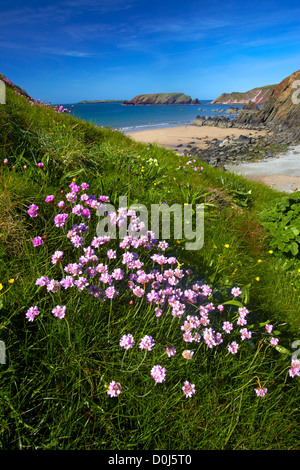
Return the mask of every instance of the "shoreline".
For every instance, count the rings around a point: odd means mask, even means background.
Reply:
[[[255,137],[270,135],[270,131],[266,130],[259,130],[240,128],[223,128],[211,126],[199,126],[192,124],[182,125],[141,131],[127,132],[126,134],[134,140],[138,142],[158,145],[170,150],[176,151],[177,153],[201,150],[209,148],[213,140],[221,141],[229,137],[236,139],[240,136]],[[261,160],[253,161],[242,160],[238,163],[232,164],[224,161],[224,167],[225,171],[229,171],[240,175],[250,180],[262,183],[275,190],[288,193],[300,190],[300,145],[294,144],[290,144],[286,151],[280,152],[276,155]],[[220,154],[223,149],[220,146]],[[201,155],[197,158],[201,159]]]
[[[164,147],[169,150],[179,148],[177,149],[191,148],[191,147],[203,149],[207,148],[210,144],[211,140],[216,139],[220,141],[229,136],[238,138],[240,135],[253,136],[265,135],[269,132],[265,130],[257,130],[233,128],[225,128],[210,126],[198,126],[194,124],[185,124],[176,126],[144,130],[131,131],[125,133],[130,137],[137,142],[153,144]]]

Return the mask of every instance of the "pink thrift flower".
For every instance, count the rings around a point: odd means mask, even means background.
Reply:
[[[52,203],[54,200],[55,196],[54,195],[50,195],[46,197],[45,202],[48,203]]]
[[[238,351],[238,347],[239,347],[237,343],[235,341],[231,343],[228,347],[228,351],[232,354],[236,354]]]
[[[258,397],[264,397],[267,393],[267,388],[262,388],[261,386],[258,388],[254,389]]]
[[[64,214],[66,213],[62,214],[59,214],[54,217],[54,223],[56,227],[60,227],[64,226],[65,223],[68,217],[68,214]]]
[[[52,312],[54,316],[60,318],[58,319],[63,319],[65,316],[66,306],[61,306],[57,305],[52,311]]]
[[[38,278],[35,283],[35,285],[43,286],[47,286],[49,282],[50,281],[48,277],[43,276],[39,278]]]
[[[192,358],[194,354],[194,352],[190,350],[184,350],[182,354],[183,358],[187,360],[193,359]]]
[[[56,251],[52,256],[51,263],[52,261],[52,265],[53,264],[59,263],[62,260],[63,256],[63,252],[61,251]]]
[[[140,349],[144,349],[150,351],[151,351],[155,344],[154,340],[151,336],[145,335],[141,340],[139,346]]]
[[[39,246],[43,244],[43,241],[41,237],[39,236],[37,237],[35,237],[32,241],[34,247],[35,247]]]
[[[273,329],[273,325],[269,324],[265,325],[265,328],[268,333],[271,333]]]
[[[117,296],[118,294],[118,293],[115,288],[114,286],[109,286],[111,287],[106,288],[105,292],[105,296],[110,299],[111,299]]]
[[[126,335],[123,335],[120,341],[120,346],[127,350],[133,347],[135,343],[133,336],[130,334]]]
[[[107,252],[107,255],[109,259],[116,259],[117,255],[116,256],[116,251],[115,251],[111,249],[110,248]]]
[[[276,346],[278,344],[279,340],[280,339],[276,338],[272,337],[270,341],[270,344],[274,346]]]
[[[222,328],[225,332],[229,334],[233,328],[233,324],[227,321],[226,320],[223,324]]]
[[[123,271],[119,268],[117,268],[112,272],[111,277],[112,277],[116,280],[120,280],[123,279],[124,275]]]
[[[155,365],[151,370],[151,375],[154,379],[156,383],[161,383],[165,381],[166,377],[166,369],[159,365]]]
[[[111,398],[113,397],[117,397],[121,392],[121,387],[120,383],[118,383],[114,381],[113,381],[109,384],[107,393]]]
[[[53,279],[51,281],[50,279],[48,283],[47,284],[47,291],[50,292],[56,292],[60,291],[61,287],[61,284],[57,281]]]
[[[78,280],[74,281],[74,283],[80,291],[82,290],[89,285],[86,278],[84,277],[80,277]]]
[[[192,397],[193,394],[195,394],[195,385],[190,383],[191,382],[186,381],[185,380],[184,385],[182,388],[183,393],[185,394],[186,398],[191,397]]]
[[[291,368],[289,370],[289,374],[291,378],[295,377],[296,375],[300,377],[300,360],[292,360],[291,363]]]
[[[33,204],[31,206],[30,204],[28,211],[27,211],[29,215],[29,216],[34,218],[37,217],[38,213],[38,211],[39,207],[37,205]]]
[[[74,283],[74,280],[72,276],[66,276],[66,278],[62,279],[60,282],[60,283],[65,289],[73,287]]]
[[[168,346],[165,351],[167,352],[165,353],[169,356],[167,357],[171,357],[175,355],[176,354],[176,350],[175,347],[171,346]]]
[[[34,307],[30,307],[26,313],[26,315],[25,315],[28,321],[32,322],[39,313],[40,313],[37,307],[35,305]]]
[[[235,287],[231,289],[231,294],[235,297],[237,297],[242,294],[242,291],[239,289],[241,288]]]
[[[246,329],[248,328],[245,328],[240,330],[241,335],[241,339],[244,340],[247,338],[248,339],[250,339],[252,335],[253,334]]]

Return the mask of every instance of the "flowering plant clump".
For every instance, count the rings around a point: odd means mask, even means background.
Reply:
[[[243,293],[237,285],[231,288],[226,299],[220,304],[220,296],[214,301],[214,289],[201,280],[193,277],[190,269],[183,270],[177,258],[168,255],[170,247],[166,241],[157,240],[151,231],[142,232],[143,226],[134,210],[122,207],[115,211],[106,211],[107,196],[97,197],[86,192],[89,187],[85,182],[79,185],[73,181],[59,203],[53,204],[55,197],[51,195],[46,197],[45,204],[52,204],[54,229],[61,232],[69,248],[56,250],[52,253],[50,271],[35,281],[45,295],[49,295],[51,306],[49,310],[58,321],[67,321],[74,312],[68,307],[76,296],[85,296],[97,302],[98,310],[105,304],[111,305],[107,329],[109,342],[111,339],[111,317],[114,302],[121,304],[124,319],[120,318],[117,323],[122,325],[117,341],[117,350],[124,348],[127,355],[141,354],[142,349],[150,362],[148,366],[142,365],[147,377],[151,376],[156,384],[167,383],[176,371],[169,374],[168,367],[172,368],[172,361],[184,361],[186,365],[201,358],[202,351],[220,353],[237,357],[241,349],[252,346],[256,340],[278,350],[278,339],[272,336],[274,326],[267,322],[263,331],[249,323],[250,313],[241,301]],[[95,217],[102,211],[107,214],[109,225],[107,233],[99,235],[96,231]],[[37,300],[36,305],[29,307],[25,315],[28,322],[41,321],[45,312],[41,312]],[[143,308],[150,319],[146,325],[140,326],[143,321],[130,324],[138,325],[136,334],[127,327],[129,320],[141,318]],[[118,397],[123,389],[121,382],[111,381],[106,394],[110,397]],[[182,391],[186,397],[192,397],[196,392],[196,386],[185,379]],[[289,377],[300,376],[300,361],[292,361]],[[116,229],[127,227],[126,234],[120,241],[114,236]],[[38,206],[32,204],[28,211],[30,217],[38,217]],[[32,240],[36,250],[41,249],[41,236]],[[261,387],[255,391],[260,398],[267,393],[267,389]],[[161,334],[164,323],[168,324],[168,333]],[[125,315],[124,305],[129,305],[129,314]],[[146,331],[151,325],[154,331]],[[66,209],[67,203],[70,208],[67,214]],[[115,322],[113,327],[115,332],[117,327]]]

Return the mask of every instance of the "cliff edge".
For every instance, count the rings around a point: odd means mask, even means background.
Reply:
[[[252,102],[258,105],[263,105],[270,95],[276,86],[277,85],[268,85],[270,86],[258,87],[253,89],[247,92],[241,92],[223,93],[209,104],[223,104],[227,105],[236,104],[244,104]]]

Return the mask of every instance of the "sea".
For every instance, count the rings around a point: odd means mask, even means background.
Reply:
[[[198,116],[213,117],[217,115],[233,118],[235,116],[225,112],[231,107],[238,108],[242,108],[242,105],[222,105],[210,104],[211,100],[199,100],[201,104],[193,105],[155,105],[137,106],[123,105],[122,102],[82,103],[61,104],[66,108],[71,111],[71,114],[83,120],[91,122],[100,128],[101,126],[119,130],[124,133],[131,132],[191,124],[194,119]]]

